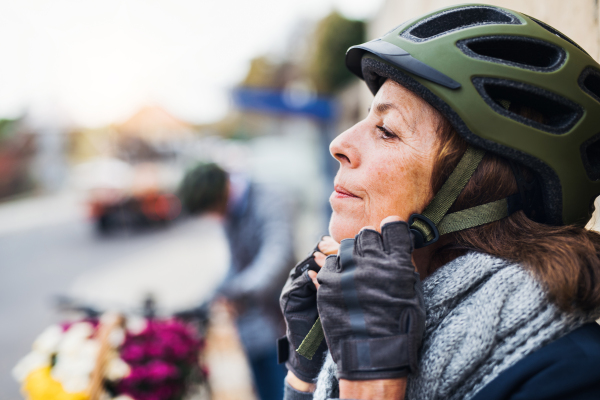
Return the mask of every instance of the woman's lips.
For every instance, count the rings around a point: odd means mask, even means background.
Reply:
[[[334,197],[339,198],[354,198],[359,199],[361,198],[357,196],[340,186],[339,185],[335,185],[334,190]]]

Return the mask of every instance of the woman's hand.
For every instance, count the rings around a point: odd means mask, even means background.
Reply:
[[[316,304],[316,288],[309,274],[313,272],[316,277],[316,273],[321,267],[316,262],[316,254],[324,256],[320,251],[329,252],[334,246],[329,237],[324,237],[311,252],[308,257],[297,264],[292,270],[289,278],[283,289],[280,299],[280,305],[286,324],[286,337],[281,339],[280,352],[287,353],[280,362],[286,361],[288,372],[287,382],[293,388],[300,391],[314,391],[314,382],[321,368],[327,349],[325,341],[320,345],[315,354],[310,360],[300,355],[296,351],[318,318],[318,312]]]
[[[319,243],[317,247],[320,251],[314,252],[314,259],[319,268],[323,267],[325,263],[326,256],[335,254],[338,252],[340,244],[333,239],[329,236],[324,236]],[[317,271],[309,271],[308,274],[316,288],[319,289],[319,284],[317,280]]]
[[[424,329],[425,314],[419,276],[415,273],[411,258],[413,248],[412,239],[408,225],[395,216],[382,220],[381,233],[369,227],[365,228],[353,239],[342,240],[338,257],[328,257],[317,278],[321,285],[317,293],[319,313],[329,348],[338,368],[342,398],[382,398],[368,395],[369,387],[382,389],[381,384],[402,391],[405,376],[416,367],[417,354]]]
[[[320,252],[326,256],[328,255],[337,254],[338,250],[339,250],[340,244],[333,239],[332,237],[328,236],[324,236],[321,240],[318,245]]]

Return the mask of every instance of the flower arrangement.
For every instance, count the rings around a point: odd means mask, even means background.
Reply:
[[[120,353],[121,357],[131,368],[130,374],[118,382],[115,389],[117,393],[127,394],[137,400],[171,400],[183,398],[190,380],[201,378],[206,375],[206,371],[199,368],[199,352],[203,346],[203,341],[193,334],[189,327],[176,320],[171,319],[166,321],[148,320],[145,328],[139,333],[128,332]]]
[[[54,325],[46,329],[35,341],[29,354],[21,360],[13,370],[13,376],[22,383],[23,392],[29,400],[182,400],[194,384],[203,382],[207,372],[200,366],[199,356],[204,344],[203,340],[191,326],[174,319],[133,319],[126,326],[123,319],[108,321],[102,320],[84,320],[60,326]]]

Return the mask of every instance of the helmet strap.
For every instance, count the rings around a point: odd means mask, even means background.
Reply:
[[[497,221],[508,216],[523,207],[519,192],[506,198],[481,205],[449,214],[447,213],[471,178],[483,158],[486,151],[469,146],[461,158],[457,166],[427,207],[421,214],[412,214],[409,220],[410,229],[414,236],[414,248],[421,248],[437,242],[440,236],[449,233],[460,231],[485,224]]]

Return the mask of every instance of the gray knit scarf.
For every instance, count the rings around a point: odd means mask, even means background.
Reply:
[[[425,331],[418,371],[409,377],[406,398],[411,400],[456,399],[470,399],[481,389],[505,370],[534,351],[561,337],[585,323],[593,321],[600,316],[597,312],[588,314],[581,313],[569,314],[562,312],[548,300],[541,284],[537,282],[531,274],[519,265],[485,254],[472,252],[458,258],[443,266],[423,282],[425,303],[427,312]],[[323,400],[338,397],[338,383],[336,377],[336,366],[329,354],[318,378],[314,399]]]

